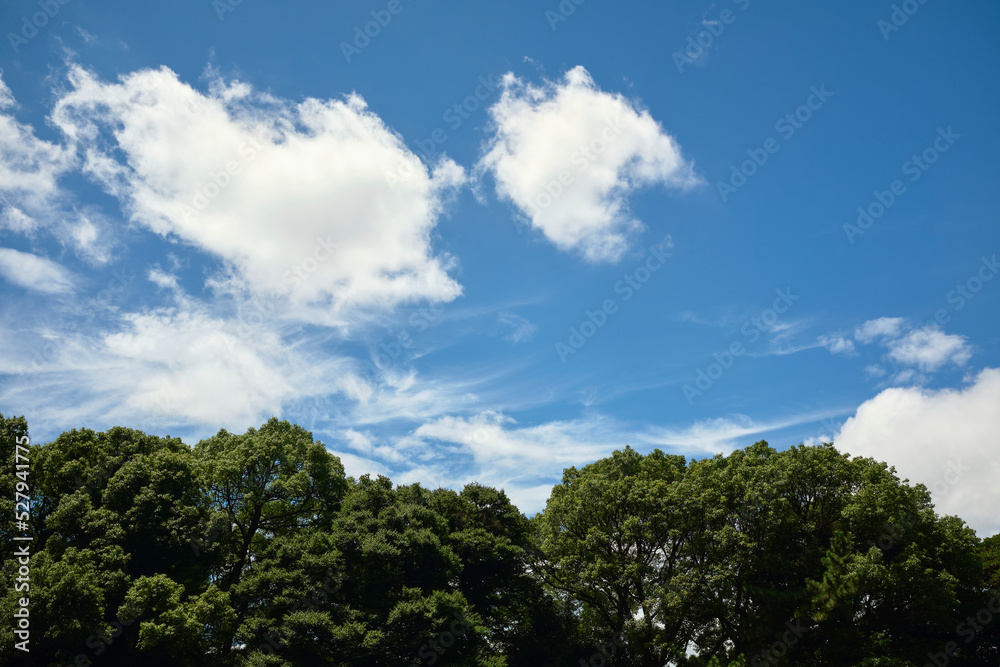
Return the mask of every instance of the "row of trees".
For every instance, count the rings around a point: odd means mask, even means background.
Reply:
[[[725,456],[693,461],[656,450],[645,456],[627,448],[582,469],[568,468],[543,512],[527,519],[499,490],[472,484],[460,491],[393,485],[387,477],[350,479],[337,458],[303,428],[275,419],[240,436],[224,431],[194,446],[124,428],[69,431],[45,445],[30,445],[30,592],[16,592],[15,525],[15,445],[29,434],[25,419],[0,417],[2,570],[0,662],[5,665],[315,665],[348,666],[460,665],[494,667],[601,665],[639,667],[730,665],[1000,665],[1000,547],[997,537],[982,541],[959,518],[936,516],[927,489],[902,483],[884,463],[841,455],[830,445],[776,451],[763,442]],[[17,650],[12,617],[22,597],[30,597],[30,654]]]

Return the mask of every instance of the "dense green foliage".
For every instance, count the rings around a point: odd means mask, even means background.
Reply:
[[[936,516],[926,488],[902,483],[884,463],[842,455],[830,445],[776,451],[762,441],[726,456],[690,461],[655,450],[646,456],[627,448],[581,469],[569,468],[543,511],[529,520],[499,490],[472,484],[457,492],[395,485],[385,477],[348,478],[339,460],[304,429],[275,419],[240,436],[224,431],[194,446],[124,428],[69,431],[50,443],[29,446],[31,501],[30,591],[15,592],[18,564],[14,554],[15,443],[27,441],[28,423],[0,415],[0,539],[4,553],[0,599],[0,665],[250,665],[567,667],[581,664],[637,667],[799,665],[821,666],[1000,665],[1000,537],[981,540],[959,518]],[[30,597],[30,654],[16,650],[12,615],[22,597]]]

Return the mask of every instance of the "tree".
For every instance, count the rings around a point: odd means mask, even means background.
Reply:
[[[484,639],[487,629],[460,589],[461,559],[448,544],[449,520],[440,510],[443,499],[417,485],[394,488],[389,478],[363,476],[353,487],[345,500],[333,532],[333,539],[346,564],[340,598],[348,606],[350,615],[344,619],[358,638],[341,645],[346,664],[372,666],[411,664],[477,665],[489,663],[490,652]]]
[[[985,571],[985,583],[988,588],[994,590],[1000,590],[1000,534],[997,534],[983,540],[980,544],[979,550]]]
[[[16,467],[17,462],[24,464],[24,460],[16,461],[17,445],[27,446],[30,442],[27,422],[23,416],[6,418],[0,412],[0,459],[4,467],[0,479],[0,539],[5,555],[13,552],[13,536],[20,533],[14,530],[15,524],[15,494],[18,481],[28,481],[33,486],[35,481],[31,476],[30,463],[23,480],[16,475],[14,471],[23,470]],[[25,454],[25,450],[20,450],[21,455]]]
[[[458,494],[441,488],[430,493],[430,502],[449,521],[443,541],[458,557],[460,564],[458,574],[459,589],[482,620],[488,643],[506,657],[510,667],[532,666],[540,664],[576,664],[580,658],[589,658],[594,649],[585,645],[570,607],[546,593],[534,566],[536,554],[532,524],[511,502],[503,491],[470,483]]]
[[[580,607],[586,635],[594,645],[620,637],[625,643],[625,652],[615,657],[615,664],[660,667],[668,661],[681,659],[698,622],[692,604],[702,583],[696,570],[684,566],[697,527],[678,488],[685,473],[685,459],[655,450],[646,457],[628,448],[582,469],[566,469],[561,484],[555,487],[543,513],[535,521],[544,559],[537,565],[547,585],[570,596]]]
[[[225,657],[229,652],[231,639],[235,631],[236,617],[230,605],[229,596],[213,585],[196,595],[186,595],[185,587],[161,573],[140,578],[134,582],[118,612],[118,618],[138,623],[138,632],[134,647],[135,663],[153,667],[220,665],[228,664]]]
[[[0,573],[0,614],[12,618],[22,596],[30,597],[31,654],[15,650],[12,625],[0,625],[0,664],[95,664],[371,667],[442,665],[489,667],[588,664],[697,667],[757,667],[764,664],[895,667],[948,660],[947,665],[984,667],[1000,661],[999,538],[980,540],[959,517],[936,515],[927,488],[901,481],[886,464],[838,452],[831,444],[777,451],[763,441],[732,453],[690,462],[657,450],[644,455],[627,447],[589,466],[567,469],[542,512],[528,520],[501,491],[471,483],[460,491],[394,485],[387,477],[348,479],[339,460],[302,428],[274,419],[239,436],[222,431],[191,449],[181,441],[123,428],[67,431],[47,445],[29,444],[31,516],[30,590],[15,590],[18,560],[5,558]],[[0,415],[0,454],[13,471],[16,445],[27,442],[28,423]],[[4,473],[0,538],[13,550],[14,493],[24,478]]]
[[[125,660],[134,658],[139,625],[121,622],[116,614],[135,578],[163,571],[186,583],[195,595],[207,585],[207,570],[195,561],[186,542],[198,533],[207,513],[207,498],[201,489],[191,450],[178,439],[161,438],[118,426],[100,434],[86,429],[64,433],[51,443],[31,446],[32,518],[31,601],[36,627],[50,628],[33,643],[31,661],[88,660],[98,657]],[[4,569],[5,583],[12,571]]]
[[[625,664],[639,665],[736,663],[763,664],[786,656],[791,664],[828,665],[918,663],[952,639],[965,611],[985,603],[982,566],[974,533],[959,518],[936,516],[926,488],[902,483],[885,464],[840,453],[831,445],[795,447],[779,453],[762,441],[742,450],[685,464],[656,450],[645,457],[628,448],[580,470],[568,469],[537,520],[546,582],[570,596],[580,606],[583,623],[594,631],[623,633]],[[954,664],[974,664],[973,649],[964,649]]]
[[[236,584],[268,541],[306,527],[331,525],[347,487],[343,465],[303,428],[272,418],[258,430],[252,428],[242,435],[233,435],[222,429],[217,435],[198,443],[194,451],[205,466],[212,510],[221,514],[230,529],[218,539],[226,547],[225,560],[217,574],[220,590],[227,591]]]

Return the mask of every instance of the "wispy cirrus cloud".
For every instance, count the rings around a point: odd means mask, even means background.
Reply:
[[[444,416],[421,425],[413,431],[407,442],[417,452],[430,453],[433,442],[454,445],[454,451],[435,447],[433,457],[409,473],[416,478],[429,474],[441,484],[455,487],[475,480],[503,488],[522,511],[533,512],[542,509],[553,484],[567,467],[586,465],[627,445],[614,420],[598,416],[574,420],[554,421],[522,427],[511,417],[493,410],[487,410],[468,416]]]
[[[498,320],[512,329],[505,337],[505,339],[515,343],[525,342],[531,340],[538,331],[538,327],[534,324],[525,318],[515,314],[507,312],[503,312],[498,315]]]
[[[33,127],[19,122],[13,114],[18,107],[13,95],[0,73],[0,230],[34,238],[44,230],[50,232],[63,246],[70,247],[86,262],[96,265],[106,264],[111,259],[115,243],[106,217],[92,206],[82,205],[60,183],[64,176],[79,169],[79,160],[74,146],[39,139]]]
[[[23,232],[32,232],[47,219],[63,195],[57,181],[75,165],[75,154],[71,148],[39,139],[32,127],[18,122],[12,113],[18,106],[10,89],[3,80],[0,70],[0,203],[4,212],[0,218],[6,227]]]
[[[9,248],[0,248],[0,276],[11,283],[33,292],[50,295],[72,293],[75,289],[74,280],[70,272],[61,265],[46,258]]]
[[[793,415],[784,418],[759,421],[747,415],[740,414],[698,421],[685,427],[652,427],[642,436],[642,441],[650,444],[669,447],[699,455],[721,453],[727,453],[737,448],[751,444],[749,440],[770,433],[774,433],[802,425],[809,424],[843,414],[843,410],[830,410]]]
[[[446,415],[421,424],[393,447],[393,451],[403,456],[396,463],[399,480],[430,481],[437,485],[459,488],[466,483],[477,481],[503,488],[521,510],[530,513],[541,510],[553,487],[566,467],[587,465],[629,445],[641,451],[657,448],[695,458],[729,452],[767,434],[772,434],[845,413],[841,410],[797,415],[783,419],[757,421],[744,414],[670,427],[637,427],[604,415],[590,412],[578,418],[521,425],[511,416],[495,410],[485,410],[462,415]]]

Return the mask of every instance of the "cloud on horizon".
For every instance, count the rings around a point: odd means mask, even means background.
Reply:
[[[845,422],[835,440],[838,449],[856,456],[864,456],[887,462],[912,483],[923,483],[931,490],[939,513],[959,515],[983,537],[1000,532],[1000,520],[995,509],[1000,505],[1000,487],[995,483],[1000,474],[997,440],[1000,427],[1000,369],[989,368],[983,370],[963,388],[934,391],[916,387],[898,387],[886,389],[860,406],[856,414]]]

